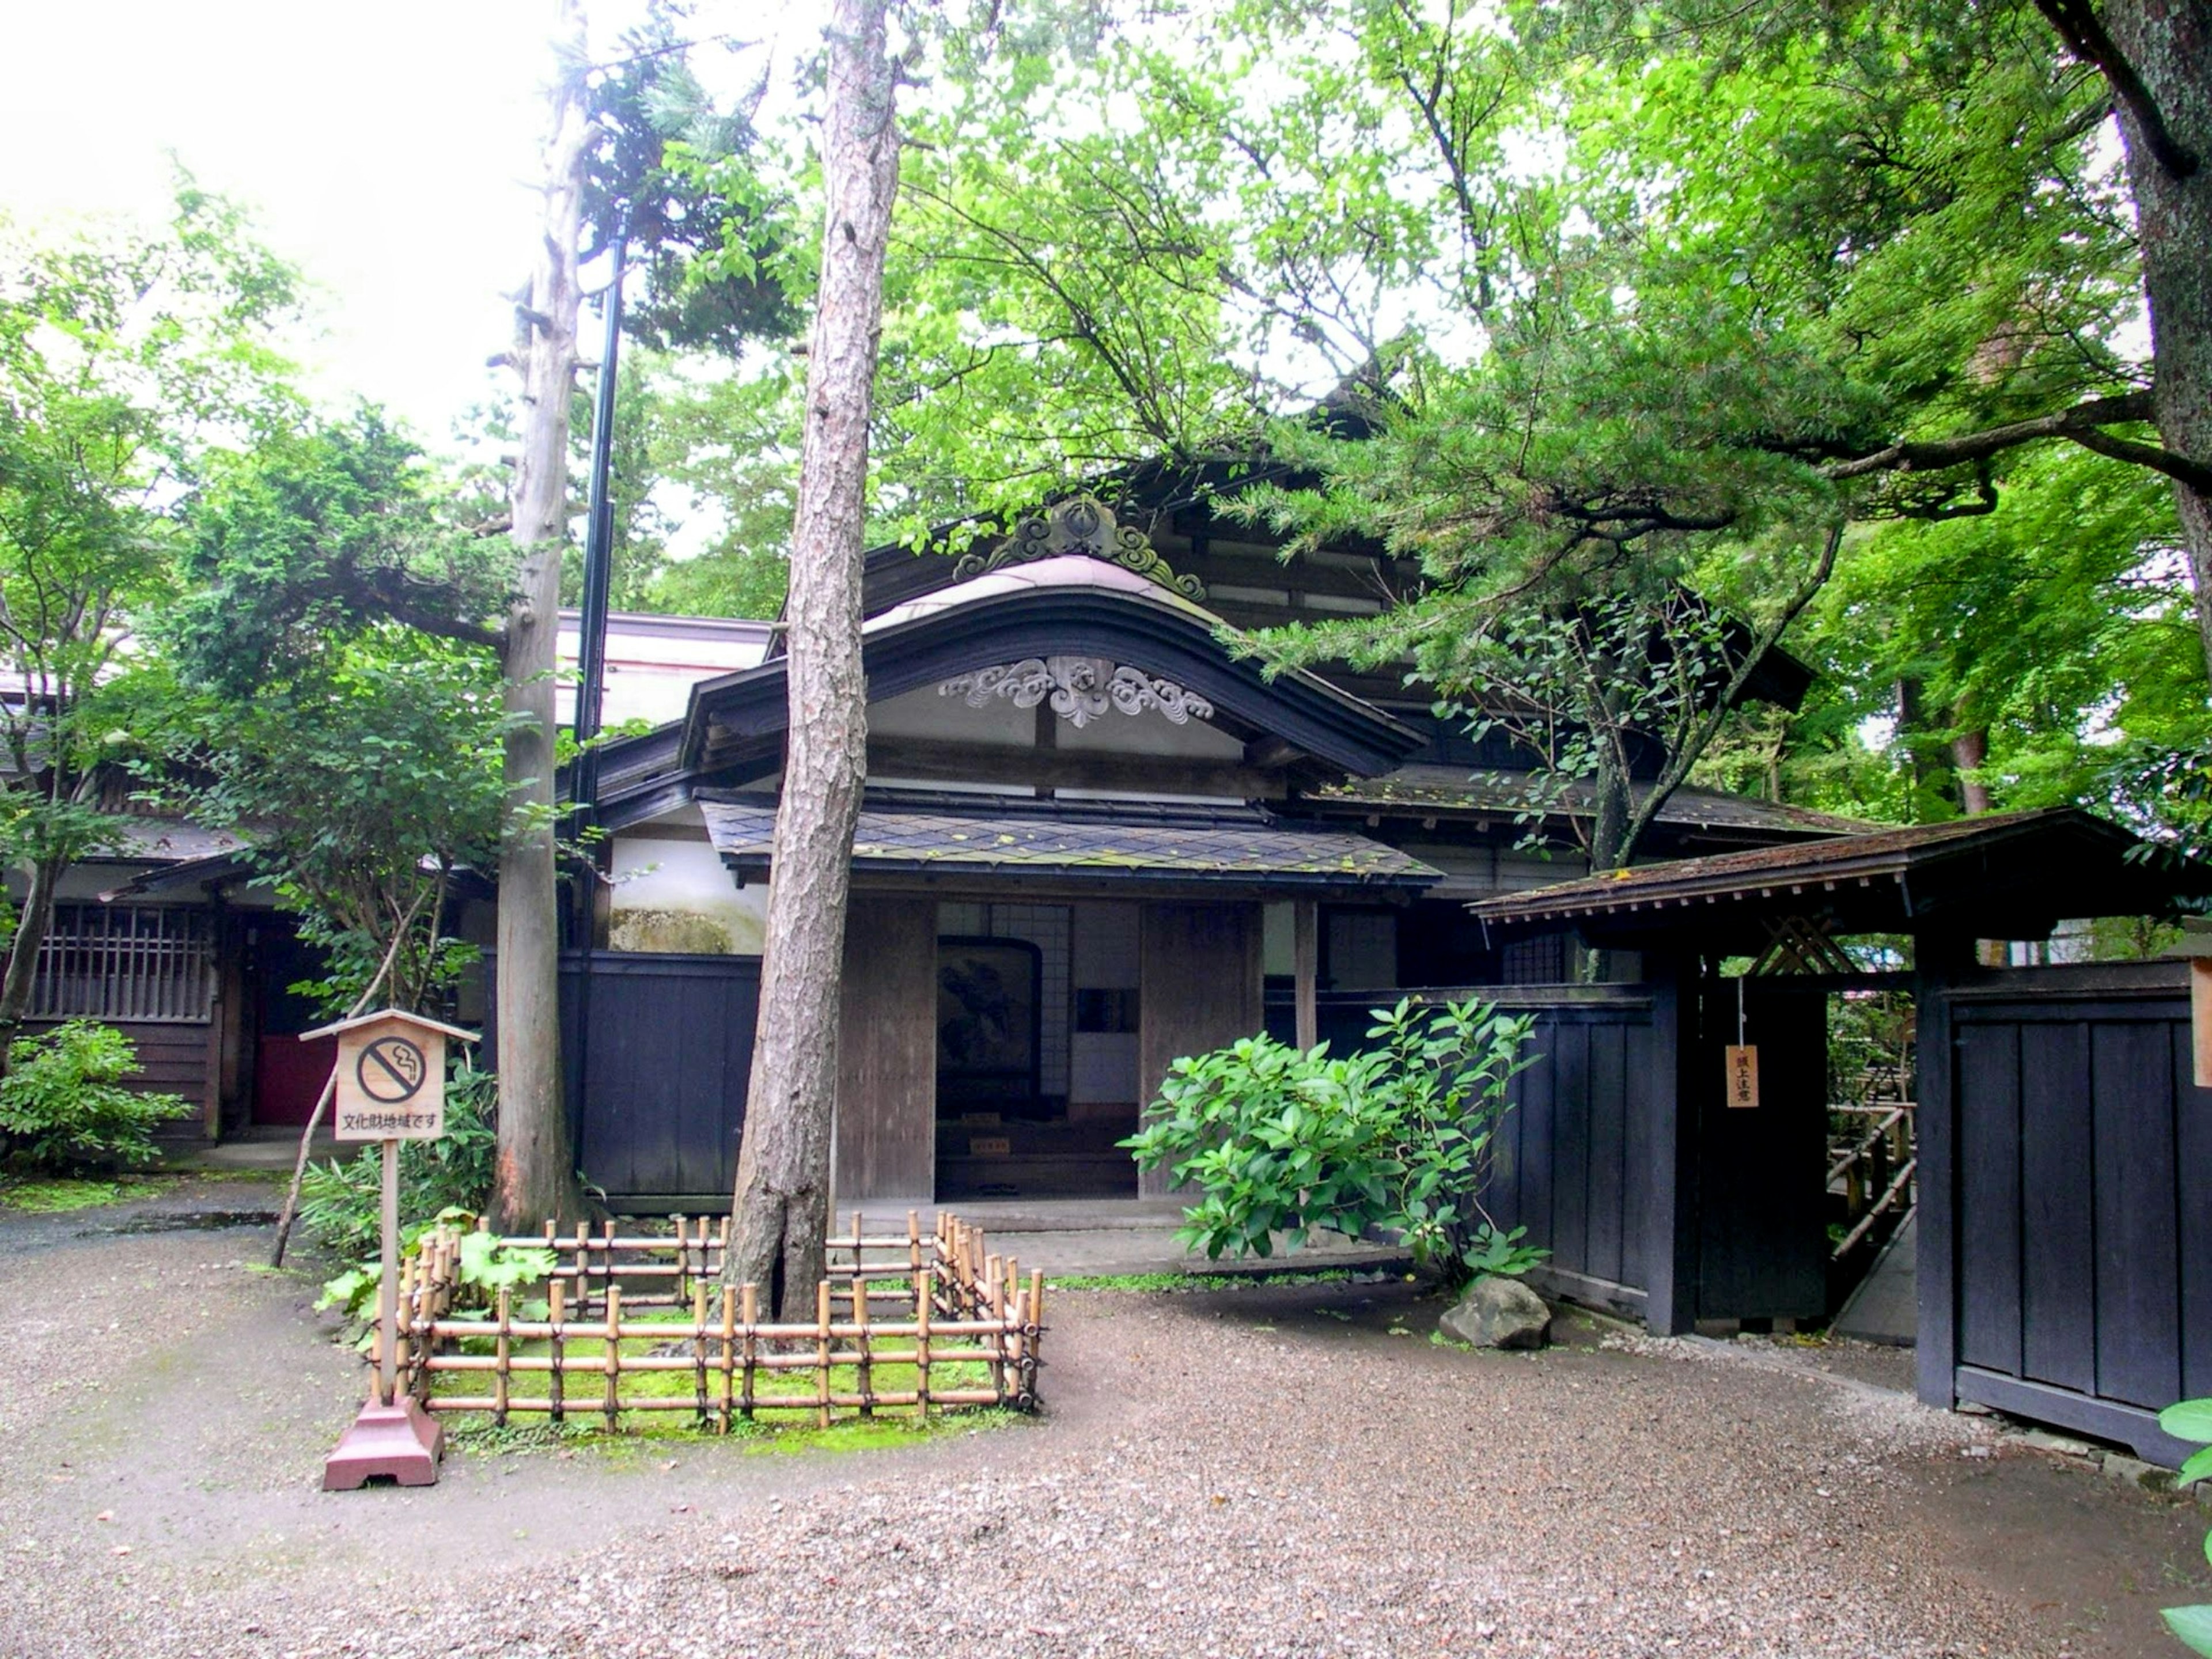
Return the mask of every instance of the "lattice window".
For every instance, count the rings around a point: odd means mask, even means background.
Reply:
[[[1567,937],[1562,933],[1540,935],[1511,942],[1503,951],[1501,981],[1509,984],[1555,984],[1567,981]]]
[[[40,951],[29,1012],[33,1019],[91,1018],[137,1022],[203,1022],[210,1018],[215,976],[212,916],[204,911],[184,908],[143,905],[59,904]]]

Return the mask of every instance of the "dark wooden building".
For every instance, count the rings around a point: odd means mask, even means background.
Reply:
[[[865,590],[869,781],[854,848],[835,1180],[841,1200],[1137,1194],[1137,1171],[1117,1149],[1171,1060],[1259,1030],[1275,1006],[1288,1030],[1311,1027],[1322,992],[1386,996],[1408,987],[1564,979],[1566,931],[1491,945],[1462,908],[1466,899],[1552,882],[1574,871],[1571,800],[1558,803],[1531,850],[1524,775],[1480,750],[1403,674],[1264,670],[1240,645],[1241,630],[1276,622],[1375,613],[1419,577],[1369,552],[1335,550],[1293,558],[1193,507],[1149,511],[1143,529],[1079,496],[957,556],[886,549],[869,556]],[[782,660],[701,682],[682,720],[605,752],[598,811],[611,883],[591,951],[576,963],[578,1142],[585,1171],[623,1206],[675,1207],[726,1200],[743,1111],[744,1071],[718,1031],[681,1033],[616,1078],[600,1055],[626,1042],[604,1013],[651,977],[671,994],[679,957],[696,964],[699,1001],[739,1017],[761,943],[787,701]],[[1855,826],[1817,815],[1692,790],[1669,803],[1656,842],[1668,854],[1820,840]],[[1784,658],[1771,666],[1759,695],[1794,701],[1804,672]]]

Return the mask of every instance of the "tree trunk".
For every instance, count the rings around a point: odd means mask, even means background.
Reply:
[[[25,893],[9,952],[4,975],[0,975],[0,1077],[8,1071],[9,1052],[29,1008],[40,948],[51,928],[58,889],[68,860],[40,859],[30,864]]]
[[[787,601],[788,719],[786,760],[775,833],[760,1009],[734,1197],[735,1224],[725,1279],[760,1285],[780,1316],[811,1312],[824,1259],[833,1111],[838,1071],[839,993],[852,843],[865,776],[866,689],[861,660],[860,606],[868,428],[879,339],[883,273],[898,165],[894,71],[887,53],[885,0],[837,0],[829,29],[828,101],[823,157],[828,208],[817,308],[810,346],[805,432]]]
[[[2138,222],[2140,254],[2150,317],[2157,428],[2165,447],[2202,463],[2212,463],[2212,267],[2206,251],[2212,248],[2212,8],[2199,0],[2115,0],[2104,9],[2105,28],[2142,82],[2172,143],[2195,158],[2194,170],[2183,172],[2156,155],[2139,113],[2124,97],[2116,100]],[[2212,675],[2212,497],[2177,480],[2174,487],[2208,672]]]
[[[1993,795],[1986,782],[1973,775],[1987,763],[1988,734],[1985,728],[1971,728],[1960,731],[1951,744],[1952,760],[1958,776],[1961,804],[1965,816],[1984,815],[1994,810]]]
[[[554,848],[555,717],[554,685],[560,574],[567,534],[568,465],[580,295],[576,264],[584,167],[589,141],[582,21],[573,4],[564,4],[544,191],[543,233],[522,319],[517,365],[523,375],[522,438],[512,485],[512,536],[522,550],[503,661],[505,708],[521,718],[504,739],[503,769],[510,813],[498,871],[496,1006],[499,1105],[493,1212],[495,1224],[508,1231],[536,1231],[548,1218],[573,1221],[582,1211],[562,1088],[558,1000],[559,892]]]

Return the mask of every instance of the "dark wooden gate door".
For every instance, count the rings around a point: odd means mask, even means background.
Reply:
[[[2181,1397],[2212,1394],[2212,1092],[2192,1086],[2186,972],[2179,963],[1996,972],[1941,988],[1923,997],[1920,1392],[1934,1404],[1968,1400],[2130,1444],[2154,1461],[2176,1462],[2189,1449],[2156,1431],[2155,1413]]]

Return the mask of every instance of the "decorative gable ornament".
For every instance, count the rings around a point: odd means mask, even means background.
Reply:
[[[1131,570],[1183,597],[1200,602],[1206,597],[1205,586],[1195,576],[1174,573],[1139,529],[1119,524],[1111,510],[1093,497],[1080,495],[1018,522],[1012,534],[989,550],[967,553],[955,566],[955,580],[963,580],[1004,568],[1055,556],[1079,556],[1100,559]]]
[[[938,686],[939,696],[961,697],[970,708],[984,708],[994,698],[1002,698],[1025,710],[1048,702],[1052,710],[1079,729],[1114,710],[1133,716],[1157,708],[1171,724],[1184,725],[1192,718],[1208,719],[1215,710],[1208,700],[1171,681],[1146,676],[1142,671],[1099,658],[1058,654],[981,669],[952,677]]]

